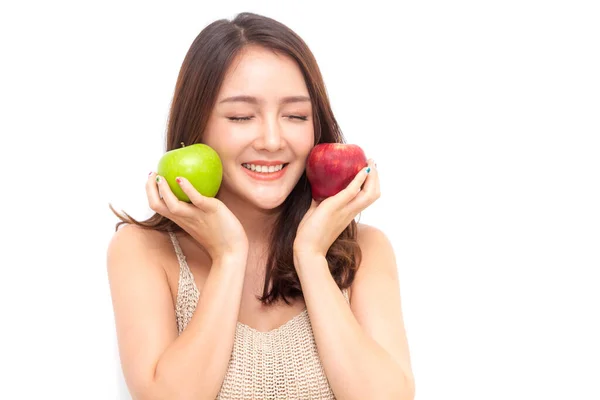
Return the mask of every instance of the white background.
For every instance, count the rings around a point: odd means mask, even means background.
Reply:
[[[400,276],[404,312],[419,400],[460,399],[600,399],[600,301],[598,272],[600,265],[600,15],[590,1],[463,1],[375,2],[224,2],[68,2],[13,2],[0,8],[1,186],[1,288],[0,398],[118,399],[122,391],[105,265],[106,247],[117,222],[108,209],[109,202],[139,218],[149,215],[143,183],[161,155],[168,109],[181,63],[194,38],[209,22],[250,10],[278,19],[304,37],[320,64],[336,116],[349,142],[360,144],[378,163],[383,195],[360,219],[385,231],[394,243]]]

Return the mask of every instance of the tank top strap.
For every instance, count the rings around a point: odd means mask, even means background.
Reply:
[[[347,288],[342,290],[342,293],[348,304],[350,304],[349,293],[348,295],[348,290]]]
[[[177,238],[174,232],[170,230],[169,229],[168,233],[172,243],[179,262],[182,268],[184,263],[185,265],[185,256],[180,246]]]
[[[190,291],[190,290],[198,292],[193,275],[190,269],[186,260],[186,257],[182,250],[178,240],[174,232],[170,230],[168,232],[176,254],[179,262],[180,271],[179,278],[179,283],[178,288],[179,294]]]
[[[199,299],[199,291],[197,287],[192,273],[190,269],[175,233],[169,230],[168,233],[178,259],[179,265],[179,277],[176,302],[175,307],[176,317],[179,334],[181,334],[191,319],[198,303]]]

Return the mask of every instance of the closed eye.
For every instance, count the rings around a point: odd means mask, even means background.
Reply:
[[[234,121],[247,121],[253,118],[254,117],[227,117],[229,120]],[[289,115],[291,116],[287,116],[291,119],[295,119],[299,120],[306,121],[309,119],[307,118],[309,117],[305,116]]]
[[[290,118],[296,119],[304,121],[307,121],[308,119],[308,117],[306,116],[298,116],[292,115],[294,116],[290,116]]]

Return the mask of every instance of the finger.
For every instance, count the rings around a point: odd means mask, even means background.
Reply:
[[[165,203],[161,198],[158,189],[156,182],[156,173],[151,172],[148,177],[145,187],[147,195],[149,206],[152,210],[166,217],[169,213]]]
[[[377,190],[379,183],[379,175],[374,160],[370,159],[368,162],[368,166],[370,167],[370,171],[363,185],[362,186],[361,191],[357,197],[363,197],[366,195],[373,195]]]
[[[360,191],[352,201],[348,204],[350,208],[351,207],[357,208],[362,210],[363,209],[370,204],[380,197],[380,191],[379,174],[373,159],[369,161],[370,172]]]
[[[177,182],[183,191],[188,197],[194,206],[206,212],[216,211],[218,205],[218,201],[216,199],[202,195],[187,179],[182,177],[178,177]]]
[[[340,192],[336,197],[340,199],[341,206],[344,206],[350,202],[355,197],[360,193],[361,187],[367,178],[370,171],[370,167],[366,166],[357,173],[353,180],[349,183],[347,187]]]
[[[168,209],[172,214],[180,216],[189,215],[190,211],[190,205],[178,199],[171,190],[167,181],[164,177],[158,175],[156,178],[157,186],[162,198]]]
[[[372,194],[376,199],[380,197],[381,194],[380,189],[380,177],[377,165],[373,159],[372,161],[371,168],[372,174],[370,175],[370,179],[372,179]]]

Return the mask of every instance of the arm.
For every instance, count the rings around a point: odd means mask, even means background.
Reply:
[[[413,400],[415,390],[401,308],[398,277],[392,246],[381,231],[369,227],[359,230],[359,243],[363,252],[363,258],[352,288],[352,304],[350,308],[329,272],[326,258],[320,255],[296,253],[295,260],[320,357],[333,391],[339,399],[390,399]]]
[[[195,312],[186,329],[178,337],[174,307],[166,276],[160,262],[159,250],[150,236],[156,233],[146,231],[134,226],[125,226],[115,234],[108,248],[107,265],[122,367],[127,384],[134,399],[215,399],[225,376],[233,344],[241,297],[247,253],[243,251],[214,260]]]

